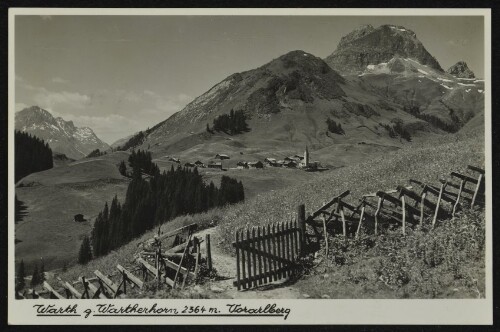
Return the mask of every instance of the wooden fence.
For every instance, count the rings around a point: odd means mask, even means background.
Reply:
[[[399,185],[396,189],[386,190],[380,190],[373,193],[363,195],[358,205],[354,206],[343,201],[349,194],[349,190],[341,193],[314,211],[306,218],[304,205],[299,206],[299,220],[304,219],[314,232],[312,236],[303,230],[304,240],[315,237],[319,239],[324,237],[327,253],[328,251],[328,238],[327,233],[337,224],[341,223],[341,232],[344,237],[353,234],[356,238],[364,228],[370,228],[376,236],[379,232],[379,228],[382,222],[395,223],[401,226],[402,232],[405,236],[408,224],[423,225],[425,218],[431,219],[431,229],[435,226],[437,220],[449,217],[454,218],[458,210],[468,206],[472,208],[477,205],[484,206],[485,202],[485,171],[478,167],[468,165],[467,170],[470,174],[465,174],[458,172],[451,172],[447,178],[440,179],[440,183],[436,185],[410,179],[410,186]]]
[[[126,297],[127,291],[127,286],[134,288],[142,289],[147,281],[156,280],[157,284],[164,283],[173,288],[185,286],[187,281],[195,281],[199,272],[201,256],[200,244],[204,241],[192,235],[197,228],[197,224],[191,224],[163,234],[160,229],[153,239],[146,241],[146,245],[149,250],[143,250],[136,260],[136,265],[125,268],[119,264],[115,267],[117,271],[112,274],[107,275],[95,269],[93,278],[80,277],[78,281],[72,283],[66,282],[58,278],[59,286],[57,288],[45,281],[43,285],[44,291],[29,290],[23,294],[16,292],[16,299],[25,299],[29,297],[36,299],[40,298],[63,299],[67,298],[84,299],[109,299]],[[207,246],[207,255],[210,256],[210,240],[208,234],[205,239]],[[211,257],[207,257],[208,265],[211,270]],[[185,265],[188,260],[195,264]]]
[[[295,221],[255,227],[250,229],[236,231],[236,240],[233,244],[236,250],[236,255],[237,275],[234,284],[238,289],[246,289],[270,283],[281,279],[290,277],[298,268],[297,259],[301,251],[302,235],[300,228],[296,220]]]

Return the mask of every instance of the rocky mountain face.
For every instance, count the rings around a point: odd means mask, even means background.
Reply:
[[[53,151],[65,154],[68,158],[77,159],[82,158],[95,149],[106,150],[110,147],[98,138],[90,128],[86,127],[77,128],[72,121],[66,121],[60,117],[55,118],[47,111],[37,106],[33,106],[16,113],[15,120],[15,126],[16,130],[27,132],[40,138],[47,142]]]
[[[334,69],[342,73],[356,73],[361,72],[368,66],[387,62],[396,56],[407,58],[411,58],[438,71],[443,71],[437,60],[429,53],[418,39],[414,32],[401,26],[385,25],[375,28],[370,25],[365,25],[355,30],[342,38],[336,50],[325,59],[326,63]]]
[[[345,80],[322,60],[314,55],[299,50],[290,52],[256,69],[231,75],[191,102],[182,110],[150,130],[149,136],[153,138],[182,131],[189,125],[204,125],[212,121],[215,116],[227,113],[232,109],[237,110],[244,110],[248,118],[265,118],[275,114],[291,110],[297,106],[311,103],[319,99],[327,101],[337,100],[346,95],[341,86]]]
[[[473,72],[468,68],[467,63],[463,61],[459,61],[448,69],[446,72],[456,77],[461,78],[475,78],[475,76]]]
[[[281,158],[301,152],[306,144],[315,152],[321,151],[321,159],[334,165],[346,165],[370,154],[391,151],[404,143],[403,136],[426,139],[449,132],[456,132],[484,110],[484,82],[456,77],[444,72],[437,61],[428,53],[412,31],[401,27],[386,25],[379,28],[364,26],[343,37],[336,51],[325,60],[300,50],[290,52],[256,69],[230,75],[166,120],[132,138],[127,146],[150,150],[156,158],[180,157],[182,161],[208,160],[218,153],[238,156],[238,160],[261,160],[270,156]],[[246,115],[250,131],[233,136],[208,130],[216,117],[231,111],[242,110]],[[330,132],[327,123],[332,121],[341,126],[344,133]],[[393,130],[396,123],[404,131],[396,135]],[[480,125],[482,121],[473,121]]]

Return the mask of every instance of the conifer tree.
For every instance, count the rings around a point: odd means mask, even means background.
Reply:
[[[123,174],[121,175],[125,176],[127,175],[126,171],[127,173],[127,168],[125,162],[124,163],[123,159],[119,165],[119,170],[120,174]]]
[[[90,245],[90,241],[88,236],[84,236],[79,252],[78,263],[81,264],[85,264],[92,260],[92,253]]]
[[[45,275],[45,271],[44,262],[42,258],[41,260],[40,277],[39,276],[40,283],[41,283],[46,280]]]
[[[36,286],[40,284],[40,276],[37,263],[35,264],[32,276],[31,283],[30,282],[31,287],[32,287]]]
[[[25,286],[25,269],[24,262],[25,261],[21,260],[17,273],[17,276],[16,290],[22,290]]]
[[[181,215],[201,212],[217,206],[244,200],[244,193],[243,184],[229,177],[224,176],[219,190],[212,182],[207,186],[197,169],[177,167],[172,166],[168,172],[160,173],[156,164],[150,162],[150,154],[140,151],[133,151],[129,160],[133,168],[133,177],[127,189],[124,204],[120,204],[116,196],[112,200],[111,205],[105,204],[104,209],[97,215],[91,235],[94,258],[103,255],[162,223]],[[153,175],[149,178],[143,179],[140,169],[149,169]]]
[[[22,178],[32,173],[52,168],[53,166],[52,151],[44,141],[30,134],[24,132],[16,131],[14,143],[15,145],[15,180],[16,182]]]

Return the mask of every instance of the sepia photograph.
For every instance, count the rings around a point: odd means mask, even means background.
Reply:
[[[10,127],[10,218],[9,301],[28,306],[35,316],[58,315],[86,317],[84,312],[49,309],[46,304],[65,307],[52,300],[70,300],[77,304],[98,303],[93,316],[143,314],[127,301],[155,300],[152,312],[175,315],[276,316],[294,321],[300,314],[291,303],[299,303],[304,313],[309,305],[326,307],[341,300],[397,300],[396,306],[414,305],[420,300],[471,300],[453,303],[491,303],[491,195],[489,11],[406,11],[396,14],[307,11],[245,13],[162,10],[158,13],[62,10],[48,9],[10,12]],[[207,306],[167,308],[175,300],[225,303],[223,309]],[[249,307],[247,299],[268,304]],[[425,315],[415,318],[427,323]]]

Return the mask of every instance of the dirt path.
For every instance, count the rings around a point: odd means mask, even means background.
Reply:
[[[275,283],[249,290],[239,291],[232,285],[236,275],[236,259],[222,251],[219,245],[220,240],[220,236],[217,231],[217,227],[206,229],[194,235],[204,239],[206,234],[210,234],[211,240],[211,247],[213,267],[217,270],[219,276],[223,277],[225,280],[216,281],[212,281],[202,286],[195,286],[194,289],[200,292],[206,292],[210,297],[227,298],[241,298],[260,299],[264,298],[275,299],[292,299],[301,297],[299,291],[292,285],[288,285],[285,283]],[[202,256],[206,254],[204,245],[202,245]]]

